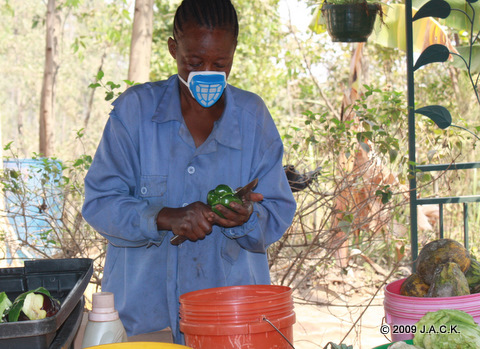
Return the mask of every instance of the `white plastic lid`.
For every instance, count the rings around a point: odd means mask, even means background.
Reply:
[[[118,313],[115,309],[114,304],[114,294],[110,292],[100,292],[98,293],[94,293],[92,297],[92,310],[93,311],[89,312],[88,319],[91,321],[99,322],[112,321],[119,319]]]

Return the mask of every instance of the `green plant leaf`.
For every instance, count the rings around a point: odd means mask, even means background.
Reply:
[[[439,44],[435,44],[426,48],[421,54],[413,67],[414,71],[425,65],[436,62],[446,62],[450,56],[450,52],[446,46]]]
[[[114,92],[110,91],[107,91],[106,93],[105,100],[108,101],[113,99],[114,97]]]
[[[450,113],[445,107],[437,105],[432,105],[424,107],[415,110],[415,113],[421,114],[428,117],[441,129],[445,129],[450,126],[452,122],[452,118]]]
[[[453,60],[452,65],[457,68],[464,70],[468,69],[465,62],[468,62],[468,58],[470,53],[470,46],[457,46],[458,53],[465,59],[465,61],[456,55],[453,55]],[[480,73],[480,59],[477,57],[480,57],[480,44],[472,45],[472,56],[473,58],[471,62],[470,71],[472,74],[476,74]]]
[[[104,76],[104,72],[101,70],[99,70],[96,77],[96,80],[101,80]]]
[[[455,11],[455,9],[463,11],[467,13],[471,18],[473,14],[470,4],[472,6],[477,16],[480,11],[480,3],[462,0],[444,0],[448,2],[452,10],[450,14],[447,18],[438,20],[441,24],[460,31],[465,30],[470,31],[471,23],[465,14],[459,11]],[[412,6],[416,8],[420,8],[424,4],[428,2],[428,0],[412,0]],[[473,27],[474,32],[480,30],[480,21],[476,20]]]
[[[413,22],[421,18],[429,17],[433,17],[444,18],[448,17],[451,11],[451,5],[445,1],[441,0],[431,0],[422,6],[413,17]]]
[[[405,28],[406,24],[405,17],[405,8],[404,4],[389,4],[388,6],[384,4],[383,9],[384,14],[383,21],[376,21],[372,35],[369,37],[369,41],[383,46],[402,50],[406,51],[406,43]],[[422,52],[427,47],[433,44],[445,44],[453,53],[455,49],[450,40],[447,33],[435,19],[428,17],[413,22],[413,46],[414,52]],[[414,7],[412,10],[414,14],[418,11]]]

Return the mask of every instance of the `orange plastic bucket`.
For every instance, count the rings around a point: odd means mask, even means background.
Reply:
[[[247,285],[206,289],[184,294],[180,298],[180,330],[184,333],[186,345],[194,349],[229,348],[263,348],[290,349],[293,342],[293,325],[295,321],[295,316],[291,289],[285,286],[265,285]]]

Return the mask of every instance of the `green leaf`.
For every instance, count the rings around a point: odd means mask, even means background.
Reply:
[[[470,31],[471,23],[465,14],[459,11],[455,11],[455,9],[460,10],[465,12],[472,18],[473,14],[472,10],[469,5],[471,5],[477,16],[480,11],[480,3],[473,2],[462,0],[446,0],[449,4],[452,10],[450,14],[447,18],[438,20],[441,24],[460,31],[465,30]],[[428,0],[413,0],[411,5],[415,8],[420,8],[424,4],[428,2]],[[480,21],[476,20],[473,27],[474,32],[480,30]]]
[[[426,48],[421,54],[417,60],[414,67],[413,66],[414,71],[418,69],[422,66],[435,62],[446,62],[450,56],[450,52],[446,46],[439,44],[435,44]]]
[[[83,159],[78,159],[74,162],[73,166],[75,167],[79,167],[77,166],[83,165],[84,162]]]
[[[97,74],[96,79],[97,81],[102,79],[104,76],[104,72],[101,70],[99,70]]]
[[[464,59],[462,59],[456,55],[453,55],[453,60],[452,65],[457,68],[465,70],[468,68],[466,62],[468,65],[468,58],[470,54],[470,46],[460,46],[456,47],[458,52]],[[480,44],[472,45],[472,59],[470,67],[470,71],[472,74],[476,74],[480,73]]]
[[[428,106],[420,108],[415,110],[415,113],[421,114],[428,117],[441,129],[445,129],[450,126],[452,122],[452,118],[450,113],[445,107],[437,105],[431,105],[433,106]]]
[[[8,297],[5,292],[1,292],[0,295],[0,322],[2,322],[4,315],[5,314],[6,314],[13,304]]]
[[[119,84],[117,84],[112,81],[109,81],[105,84],[108,86],[113,90],[113,89],[121,87],[121,85]]]
[[[8,315],[8,322],[13,322],[18,321],[19,316],[22,308],[23,306],[23,301],[19,302],[14,302],[12,306],[8,312],[7,317]]]
[[[431,0],[421,7],[413,17],[413,21],[423,18],[427,17],[431,17],[444,18],[448,17],[451,11],[451,5],[445,1],[441,0]]]
[[[375,195],[381,197],[381,200],[382,204],[387,204],[391,198],[392,196],[392,192],[389,188],[389,186],[386,186],[384,187],[385,191],[381,190],[380,189],[376,190]]]

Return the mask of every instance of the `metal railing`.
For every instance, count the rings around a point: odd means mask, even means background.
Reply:
[[[480,162],[427,165],[416,165],[416,158],[415,109],[415,98],[414,71],[419,68],[415,66],[413,56],[413,26],[414,16],[412,16],[412,0],[406,0],[405,5],[406,27],[407,61],[408,112],[409,150],[409,166],[410,177],[409,181],[410,191],[411,254],[414,261],[418,255],[418,225],[417,206],[422,205],[439,205],[439,237],[444,238],[443,211],[445,204],[463,204],[464,244],[468,250],[469,244],[468,220],[469,212],[469,204],[472,203],[480,202],[480,195],[445,197],[418,198],[416,173],[420,172],[449,171],[466,170],[480,168]],[[434,10],[428,15],[438,17],[444,15],[448,16],[450,12],[439,13]],[[427,64],[446,60],[436,59],[427,59]],[[439,126],[438,120],[431,116],[427,115]],[[423,12],[427,13],[436,6],[430,6],[429,10]],[[440,128],[444,128],[450,125],[447,120],[447,125]],[[426,3],[423,7],[429,7]],[[424,52],[430,49],[428,47]],[[471,17],[475,20],[474,16]]]

